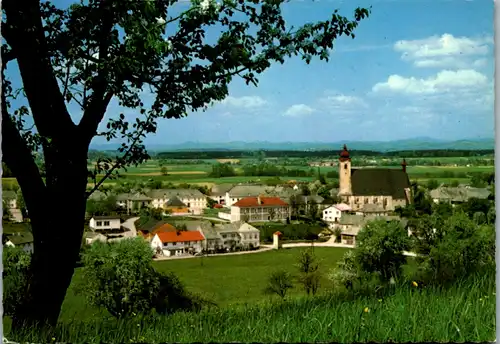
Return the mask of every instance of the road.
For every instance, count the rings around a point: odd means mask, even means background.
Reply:
[[[196,219],[201,219],[208,220],[217,221],[225,223],[229,223],[229,221],[227,220],[215,217],[210,217],[199,215],[184,215],[181,217],[186,217]]]

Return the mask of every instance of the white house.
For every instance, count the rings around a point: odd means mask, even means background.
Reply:
[[[290,205],[278,197],[272,197],[258,196],[256,197],[248,197],[241,199],[231,206],[231,222],[256,222],[279,221],[286,221],[286,219],[290,217]]]
[[[342,212],[337,208],[335,206],[331,206],[323,210],[322,215],[322,217],[323,221],[330,222],[335,222],[339,221]]]
[[[168,207],[168,203],[171,198],[176,197],[184,204],[186,205],[190,213],[197,215],[201,215],[207,207],[207,197],[197,189],[159,189],[155,190],[148,191],[148,195],[152,200],[151,205],[155,208],[164,208]]]
[[[16,233],[10,234],[5,236],[4,245],[8,247],[21,247],[25,252],[32,253],[34,252],[34,250],[33,235],[29,232],[24,232],[22,233]]]
[[[202,244],[205,239],[201,231],[196,230],[192,231],[182,231],[158,232],[153,238],[150,243],[152,249],[157,253],[167,256],[177,256],[189,253],[193,254],[201,252],[203,248]]]
[[[9,190],[3,190],[2,192],[3,206],[6,206],[9,211],[10,215],[10,220],[14,222],[23,222],[23,216],[22,211],[18,208],[17,199],[17,194],[15,191]]]
[[[121,228],[121,220],[119,216],[95,216],[90,219],[89,223],[89,227],[93,230],[116,230]]]
[[[260,231],[256,228],[252,226],[247,223],[240,223],[220,224],[216,225],[215,229],[220,236],[222,240],[222,246],[227,249],[230,249],[235,247],[239,247],[243,249],[254,249],[260,247]]]

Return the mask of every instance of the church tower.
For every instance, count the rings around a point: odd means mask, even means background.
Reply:
[[[350,155],[347,149],[346,145],[344,145],[343,150],[340,154],[339,161],[339,191],[338,196],[347,196],[352,195],[351,174],[351,162]]]

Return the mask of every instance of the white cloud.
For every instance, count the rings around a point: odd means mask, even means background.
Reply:
[[[452,91],[460,89],[464,90],[471,89],[481,89],[488,85],[488,78],[483,74],[471,69],[454,71],[446,70],[441,71],[434,76],[425,79],[412,77],[407,78],[399,75],[390,75],[386,82],[377,83],[372,89],[373,92],[395,92],[405,94],[433,94]]]
[[[335,93],[331,91],[327,91],[323,97],[319,99],[319,104],[327,110],[331,112],[346,112],[357,111],[368,108],[368,104],[361,98],[354,96],[345,95],[340,93]]]
[[[229,106],[242,108],[249,109],[261,107],[268,104],[268,102],[264,99],[259,96],[250,96],[236,97],[228,96],[228,97],[221,101],[220,103],[224,105],[228,105]]]
[[[316,110],[304,104],[295,104],[291,106],[282,114],[285,116],[293,117],[297,117],[304,116],[312,114]]]
[[[403,40],[399,41],[394,44],[394,50],[402,53],[401,57],[404,60],[411,61],[416,67],[425,68],[466,68],[472,64],[477,65],[483,65],[485,62],[484,58],[477,58],[490,54],[490,47],[493,43],[491,37],[472,38],[464,37],[456,37],[446,33],[441,36],[432,36],[424,39],[414,40]]]

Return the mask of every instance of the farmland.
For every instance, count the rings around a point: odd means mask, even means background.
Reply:
[[[264,182],[271,178],[276,178],[276,175],[267,175],[249,176],[244,174],[244,167],[249,166],[263,164],[294,172],[294,174],[282,172],[279,177],[283,182],[291,180],[308,182],[316,179],[318,172],[324,175],[331,182],[337,180],[337,166],[310,166],[317,162],[337,162],[337,156],[324,157],[314,156],[286,158],[278,157],[257,158],[249,157],[237,159],[226,158],[202,159],[161,159],[156,155],[152,159],[141,165],[129,167],[125,170],[121,170],[118,178],[105,180],[105,184],[110,185],[126,182],[138,183],[152,181],[160,181],[164,183],[180,184],[185,183],[205,186],[209,188],[216,184],[229,183]],[[457,157],[427,157],[407,158],[407,171],[411,180],[421,183],[425,183],[431,179],[447,184],[454,183],[468,183],[472,175],[476,173],[494,173],[493,152],[484,155]],[[353,155],[352,162],[354,168],[402,168],[398,165],[403,161],[401,157],[359,156]],[[211,175],[213,167],[219,164],[229,164],[236,174],[228,177],[215,177]],[[14,178],[3,178],[2,181],[5,188],[10,188],[17,183]],[[97,160],[89,161],[89,169],[92,170],[95,166]],[[297,176],[298,171],[303,171],[306,175]]]

